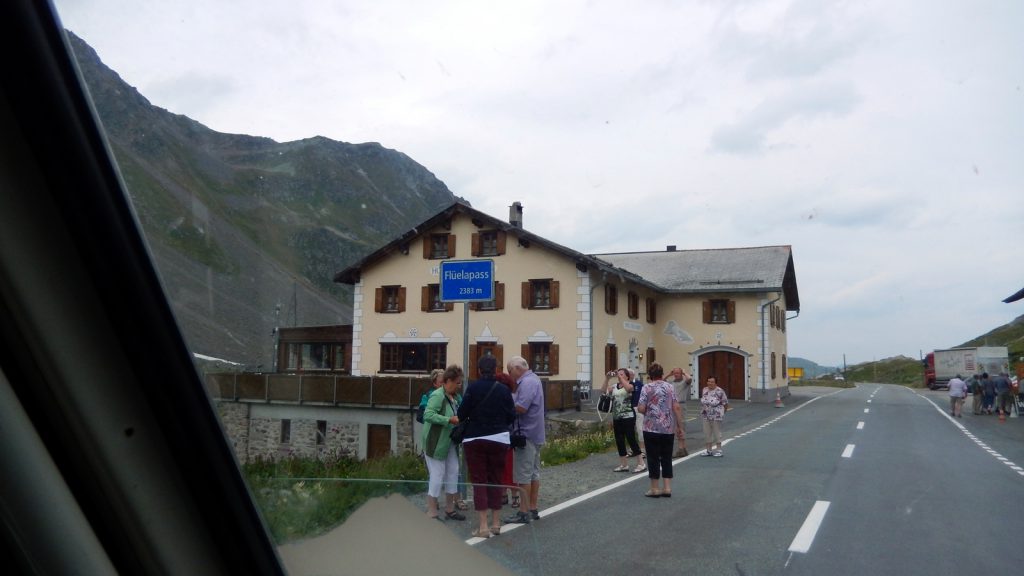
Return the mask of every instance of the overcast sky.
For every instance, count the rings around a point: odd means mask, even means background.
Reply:
[[[802,311],[789,325],[789,354],[827,364],[855,363],[960,344],[1024,313],[1024,304],[1000,301],[1024,286],[1024,1],[1002,1],[581,1],[416,1],[56,0],[64,25],[95,48],[103,61],[155,104],[222,132],[252,134],[285,142],[320,135],[345,142],[377,142],[410,155],[478,209],[504,219],[513,200],[523,202],[525,229],[585,253],[753,246],[792,245]]]

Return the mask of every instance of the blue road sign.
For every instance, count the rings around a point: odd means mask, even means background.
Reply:
[[[440,283],[441,301],[448,302],[490,301],[494,299],[494,264],[493,260],[482,260],[442,261],[440,265]]]

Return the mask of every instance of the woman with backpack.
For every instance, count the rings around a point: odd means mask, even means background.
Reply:
[[[615,371],[608,373],[604,393],[612,396],[613,431],[620,461],[619,466],[613,469],[614,472],[630,472],[626,447],[627,442],[631,452],[636,458],[636,465],[632,470],[635,474],[646,470],[636,436],[636,412],[631,403],[634,390],[628,369],[621,368]],[[612,381],[617,377],[617,381],[613,388]]]

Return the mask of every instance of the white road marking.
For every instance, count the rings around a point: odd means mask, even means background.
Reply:
[[[842,454],[843,459],[844,458],[851,458],[855,447],[856,446],[852,444],[848,444],[845,448]]]
[[[933,400],[919,393],[915,392],[914,393],[928,402],[944,417],[962,431],[969,439],[973,441],[982,449],[994,457],[1003,464],[1005,464],[1022,476],[1024,476],[1024,470],[1008,459],[1003,456],[997,451],[993,449],[966,428],[963,424],[937,405]]]
[[[861,422],[858,422],[857,427],[858,430],[864,429],[865,424],[863,421],[859,421]]]
[[[829,501],[816,501],[800,529],[793,540],[789,548],[789,552],[807,553],[810,548],[830,505]]]
[[[869,408],[865,408],[864,411],[864,413],[869,413],[870,409]]]

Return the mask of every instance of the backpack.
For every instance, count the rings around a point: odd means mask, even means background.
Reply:
[[[635,408],[638,405],[643,385],[643,383],[641,379],[638,378],[632,382],[633,388],[631,399],[631,407]]]
[[[429,393],[423,395],[419,404],[416,416],[415,418],[417,422],[422,423],[424,422],[424,418],[425,410],[429,397]]]

